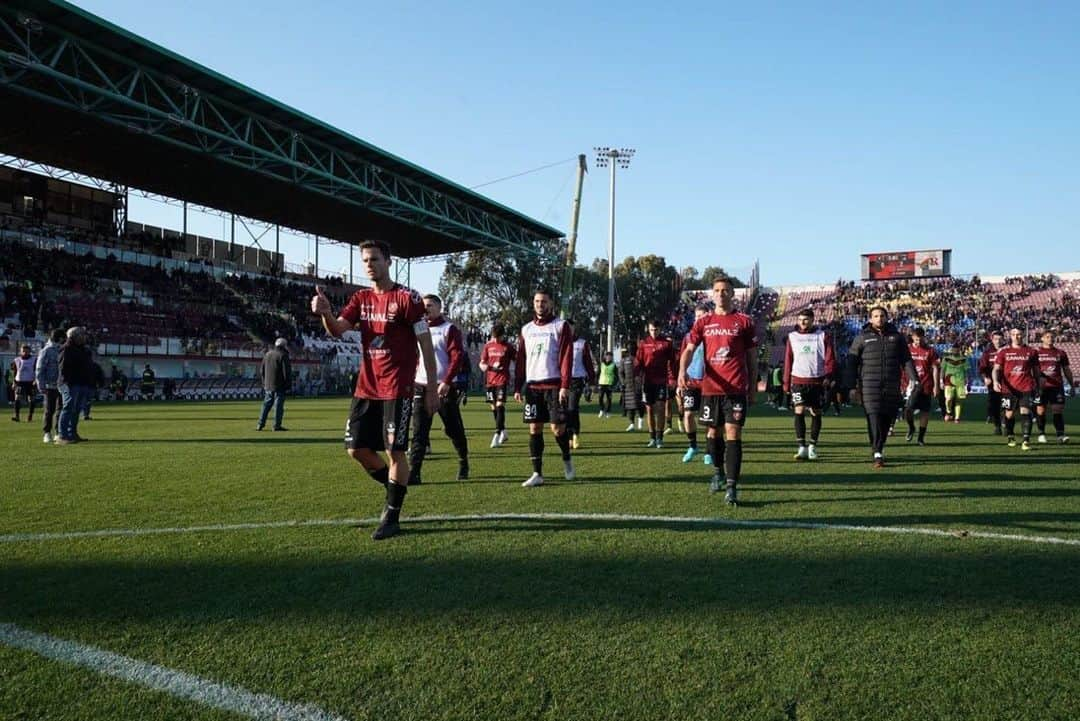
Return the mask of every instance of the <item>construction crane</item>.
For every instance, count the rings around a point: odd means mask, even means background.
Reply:
[[[576,246],[584,176],[587,171],[586,156],[581,153],[578,157],[577,182],[572,207],[571,224],[568,235],[564,275],[561,296],[561,301],[563,316],[569,311],[573,292],[573,276],[576,259]]]

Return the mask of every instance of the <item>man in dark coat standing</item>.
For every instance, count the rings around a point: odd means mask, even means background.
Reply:
[[[901,370],[905,371],[908,381],[907,396],[913,391],[917,374],[905,339],[888,319],[888,313],[884,307],[876,306],[870,312],[870,321],[853,341],[847,358],[845,385],[852,389],[854,401],[862,403],[867,419],[868,436],[872,447],[874,468],[881,468],[885,465],[883,451],[890,425],[904,399],[901,389]]]
[[[291,368],[287,346],[287,340],[279,337],[275,342],[274,347],[267,351],[262,362],[261,373],[265,395],[256,429],[260,432],[264,428],[271,407],[275,406],[275,419],[273,430],[278,431],[287,430],[282,426],[284,407],[284,399],[291,386]]]
[[[58,358],[59,377],[58,386],[61,393],[62,405],[59,422],[59,436],[58,444],[63,445],[85,441],[77,432],[80,412],[87,402],[93,390],[95,381],[94,368],[95,364],[90,350],[86,345],[87,337],[85,330],[81,327],[72,327],[67,332],[67,341],[61,349]]]

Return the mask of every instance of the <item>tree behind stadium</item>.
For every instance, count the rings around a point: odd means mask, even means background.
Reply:
[[[536,243],[538,254],[513,253],[503,250],[482,250],[452,256],[447,260],[439,285],[439,292],[445,303],[447,314],[463,325],[474,325],[487,331],[493,322],[501,322],[514,331],[532,318],[532,296],[536,288],[544,286],[556,294],[560,285],[565,253],[565,240],[553,239]]]

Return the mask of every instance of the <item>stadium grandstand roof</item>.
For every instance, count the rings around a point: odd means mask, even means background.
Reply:
[[[387,152],[65,2],[57,0],[3,0],[0,11],[0,152],[350,243],[376,238],[391,242],[396,256],[417,257],[480,248],[501,248],[533,253],[540,240],[561,237],[563,233]]]

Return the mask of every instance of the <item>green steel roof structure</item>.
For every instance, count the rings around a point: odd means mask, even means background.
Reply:
[[[0,152],[354,244],[373,237],[391,242],[395,255],[408,258],[487,248],[534,254],[540,241],[561,237],[563,233],[380,149],[61,0],[5,0],[0,6]]]

